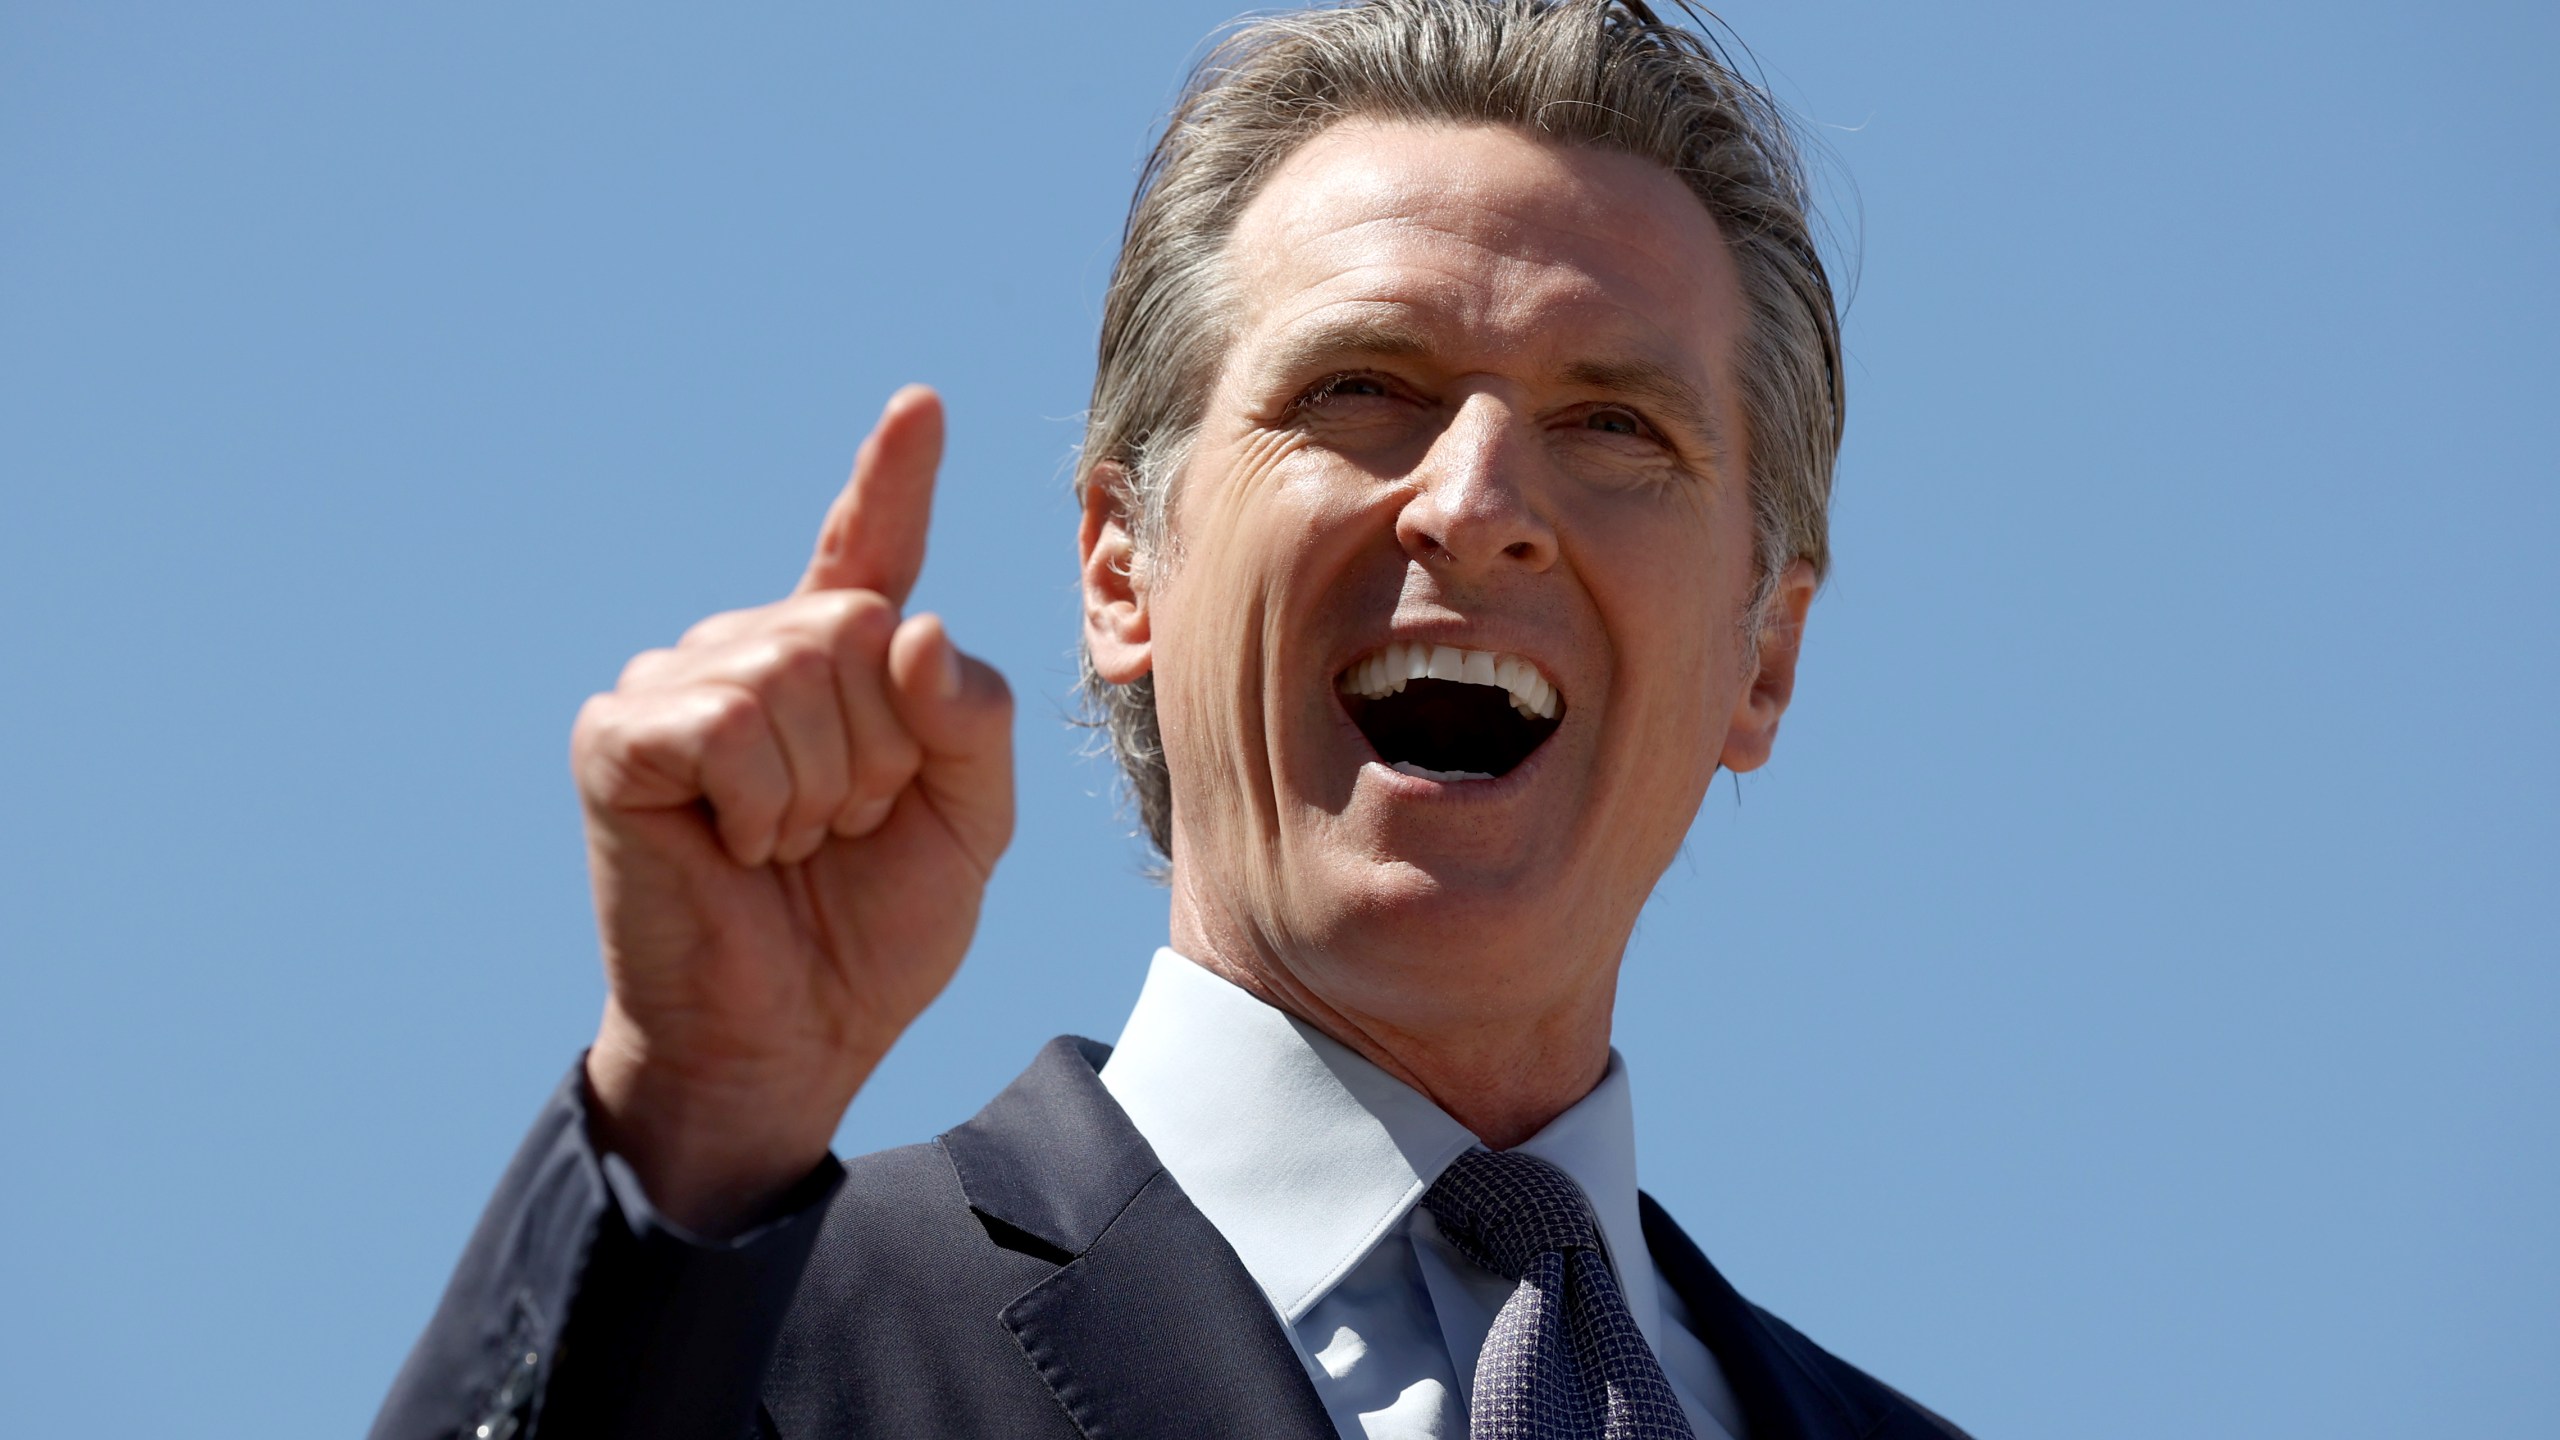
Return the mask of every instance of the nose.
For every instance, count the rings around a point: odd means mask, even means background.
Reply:
[[[1558,548],[1553,526],[1535,502],[1532,488],[1540,456],[1508,406],[1489,393],[1469,394],[1411,476],[1414,492],[1397,516],[1396,534],[1408,557],[1427,566],[1479,571],[1510,565],[1541,572],[1554,563]]]

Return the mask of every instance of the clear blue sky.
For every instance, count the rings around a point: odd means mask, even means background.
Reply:
[[[580,697],[699,615],[779,593],[881,398],[910,377],[945,389],[954,433],[921,597],[1016,683],[1025,815],[970,961],[848,1118],[845,1148],[920,1140],[963,1118],[1056,1031],[1113,1036],[1164,916],[1066,715],[1073,617],[1066,477],[1103,281],[1143,139],[1220,4],[183,6],[16,1],[0,17],[0,890],[0,1414],[20,1434],[345,1436],[366,1423],[522,1126],[589,1034],[600,998],[564,737]],[[2560,1314],[2560,927],[2555,927],[2560,381],[2560,27],[2550,6],[1735,4],[1730,19],[1832,152],[1839,232],[1860,253],[1835,581],[1816,607],[1801,695],[1770,769],[1712,795],[1629,956],[1619,1036],[1636,1078],[1646,1180],[1750,1295],[1990,1438],[2524,1434],[2551,1424]]]

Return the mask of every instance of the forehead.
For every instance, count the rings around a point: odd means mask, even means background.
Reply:
[[[1348,325],[1409,330],[1435,350],[1480,351],[1467,359],[1589,361],[1605,353],[1716,372],[1741,312],[1732,260],[1703,204],[1667,169],[1631,155],[1551,144],[1509,128],[1352,121],[1333,126],[1292,153],[1239,218],[1228,248],[1244,339],[1266,341]]]

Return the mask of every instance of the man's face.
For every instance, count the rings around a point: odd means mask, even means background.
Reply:
[[[1744,318],[1731,259],[1704,207],[1666,170],[1633,157],[1553,147],[1506,129],[1349,122],[1317,136],[1282,165],[1242,216],[1228,250],[1238,325],[1171,507],[1169,552],[1142,566],[1127,603],[1093,608],[1087,641],[1109,679],[1151,672],[1173,788],[1176,942],[1251,948],[1339,974],[1302,976],[1328,993],[1425,973],[1456,1004],[1471,987],[1568,984],[1566,951],[1615,950],[1682,839],[1718,763],[1747,770],[1764,758],[1792,671],[1793,627],[1757,647],[1743,620],[1755,577],[1745,433],[1730,364]],[[1781,592],[1780,619],[1799,619],[1811,582],[1799,572]],[[1088,578],[1095,546],[1126,544],[1106,522],[1088,520]],[[1548,969],[1505,961],[1543,952]]]

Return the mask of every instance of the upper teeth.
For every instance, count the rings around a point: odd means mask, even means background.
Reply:
[[[1519,656],[1462,649],[1450,646],[1396,642],[1351,666],[1338,681],[1341,691],[1375,700],[1402,690],[1410,680],[1426,678],[1501,687],[1508,692],[1511,704],[1526,716],[1543,719],[1555,717],[1558,707],[1556,689],[1532,664]]]

